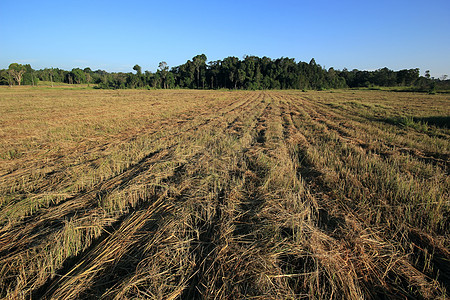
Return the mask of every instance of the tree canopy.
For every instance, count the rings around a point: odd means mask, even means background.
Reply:
[[[245,56],[241,59],[233,56],[226,57],[222,60],[208,61],[205,53],[195,56],[184,64],[170,68],[167,63],[163,61],[159,63],[158,69],[155,73],[148,71],[143,72],[141,67],[137,63],[132,69],[137,73],[128,72],[109,73],[103,70],[92,71],[89,67],[83,69],[75,68],[70,71],[53,68],[34,71],[30,65],[23,65],[16,63],[12,63],[7,70],[0,70],[0,84],[8,85],[35,84],[40,80],[44,81],[63,82],[71,84],[94,83],[100,88],[122,89],[127,88],[179,88],[202,89],[245,89],[249,90],[270,89],[309,89],[320,90],[332,88],[363,87],[378,86],[382,87],[403,86],[427,88],[436,80],[438,84],[449,86],[449,80],[430,78],[428,70],[425,77],[419,77],[419,69],[407,69],[396,71],[391,70],[386,67],[374,71],[356,70],[337,70],[333,68],[325,69],[312,58],[309,63],[303,62],[297,62],[292,58],[284,57],[273,59],[267,57]]]
[[[17,83],[20,86],[22,82],[22,79],[23,75],[26,71],[25,65],[24,67],[23,65],[16,63],[12,63],[9,65],[8,72]]]

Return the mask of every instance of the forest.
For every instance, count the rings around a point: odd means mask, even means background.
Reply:
[[[95,87],[103,89],[126,89],[130,88],[163,89],[183,88],[192,89],[232,89],[255,90],[280,89],[322,90],[338,88],[379,87],[408,87],[412,90],[432,92],[438,90],[450,90],[450,82],[445,75],[437,79],[430,76],[430,72],[426,71],[424,76],[420,76],[418,68],[394,71],[386,67],[371,71],[354,69],[350,71],[345,68],[341,70],[336,70],[332,67],[327,69],[316,63],[314,58],[308,63],[285,57],[273,59],[267,57],[245,56],[241,59],[232,56],[216,61],[208,61],[205,53],[194,57],[181,65],[170,68],[166,62],[160,62],[156,72],[144,71],[137,63],[129,73],[119,72],[109,72],[102,70],[92,70],[88,67],[83,69],[75,68],[70,71],[54,68],[35,70],[28,64],[12,63],[8,69],[0,70],[0,85],[36,85],[41,81],[56,83],[79,84],[95,84]]]

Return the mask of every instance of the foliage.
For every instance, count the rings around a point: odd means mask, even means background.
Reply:
[[[21,85],[23,74],[24,74],[26,70],[25,66],[22,65],[17,63],[11,63],[8,69],[9,74],[12,76],[19,86]]]
[[[17,83],[30,85],[37,84],[38,80],[69,83],[69,84],[92,83],[97,84],[99,88],[113,89],[140,88],[148,87],[155,88],[223,89],[240,89],[253,90],[276,89],[323,90],[339,88],[356,88],[407,87],[413,90],[435,93],[437,91],[450,90],[450,81],[445,77],[438,79],[431,78],[428,71],[424,77],[419,77],[419,68],[394,71],[385,67],[374,71],[356,70],[336,70],[332,68],[326,69],[320,65],[312,58],[309,63],[303,62],[297,62],[292,58],[282,57],[275,60],[267,57],[245,56],[241,59],[232,56],[219,60],[208,62],[205,53],[195,56],[184,64],[170,68],[165,61],[160,63],[156,74],[149,71],[143,72],[141,67],[137,64],[132,68],[136,73],[111,73],[101,70],[93,71],[89,68],[82,69],[74,68],[71,72],[53,68],[34,71],[29,64],[24,66],[13,62],[8,70],[10,79],[6,73],[1,71],[0,84],[11,84],[11,78],[15,78]],[[18,78],[16,74],[23,75],[23,78]]]

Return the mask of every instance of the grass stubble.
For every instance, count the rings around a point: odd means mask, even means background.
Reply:
[[[449,186],[450,129],[444,124],[450,114],[449,96],[371,91],[301,92],[297,91],[150,91],[128,90],[121,91],[37,89],[23,87],[0,89],[0,157],[0,297],[7,299],[67,299],[90,298],[115,299],[242,299],[376,299],[381,298],[446,299],[450,290]],[[432,124],[414,120],[436,120],[444,122]]]

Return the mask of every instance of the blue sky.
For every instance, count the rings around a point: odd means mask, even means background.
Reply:
[[[76,67],[130,72],[135,64],[139,64],[143,70],[155,71],[160,61],[166,61],[170,67],[182,64],[196,55],[204,52],[210,61],[235,56],[241,58],[245,55],[267,56],[272,58],[289,57],[308,62],[314,57],[316,62],[326,67],[374,70],[385,66],[394,70],[419,67],[422,75],[428,69],[435,78],[450,73],[450,5],[449,0],[332,1],[290,1],[286,0],[268,1],[132,1],[95,1],[34,1],[0,0],[0,68],[7,68],[11,62],[30,63],[33,68],[56,67],[69,70]]]

